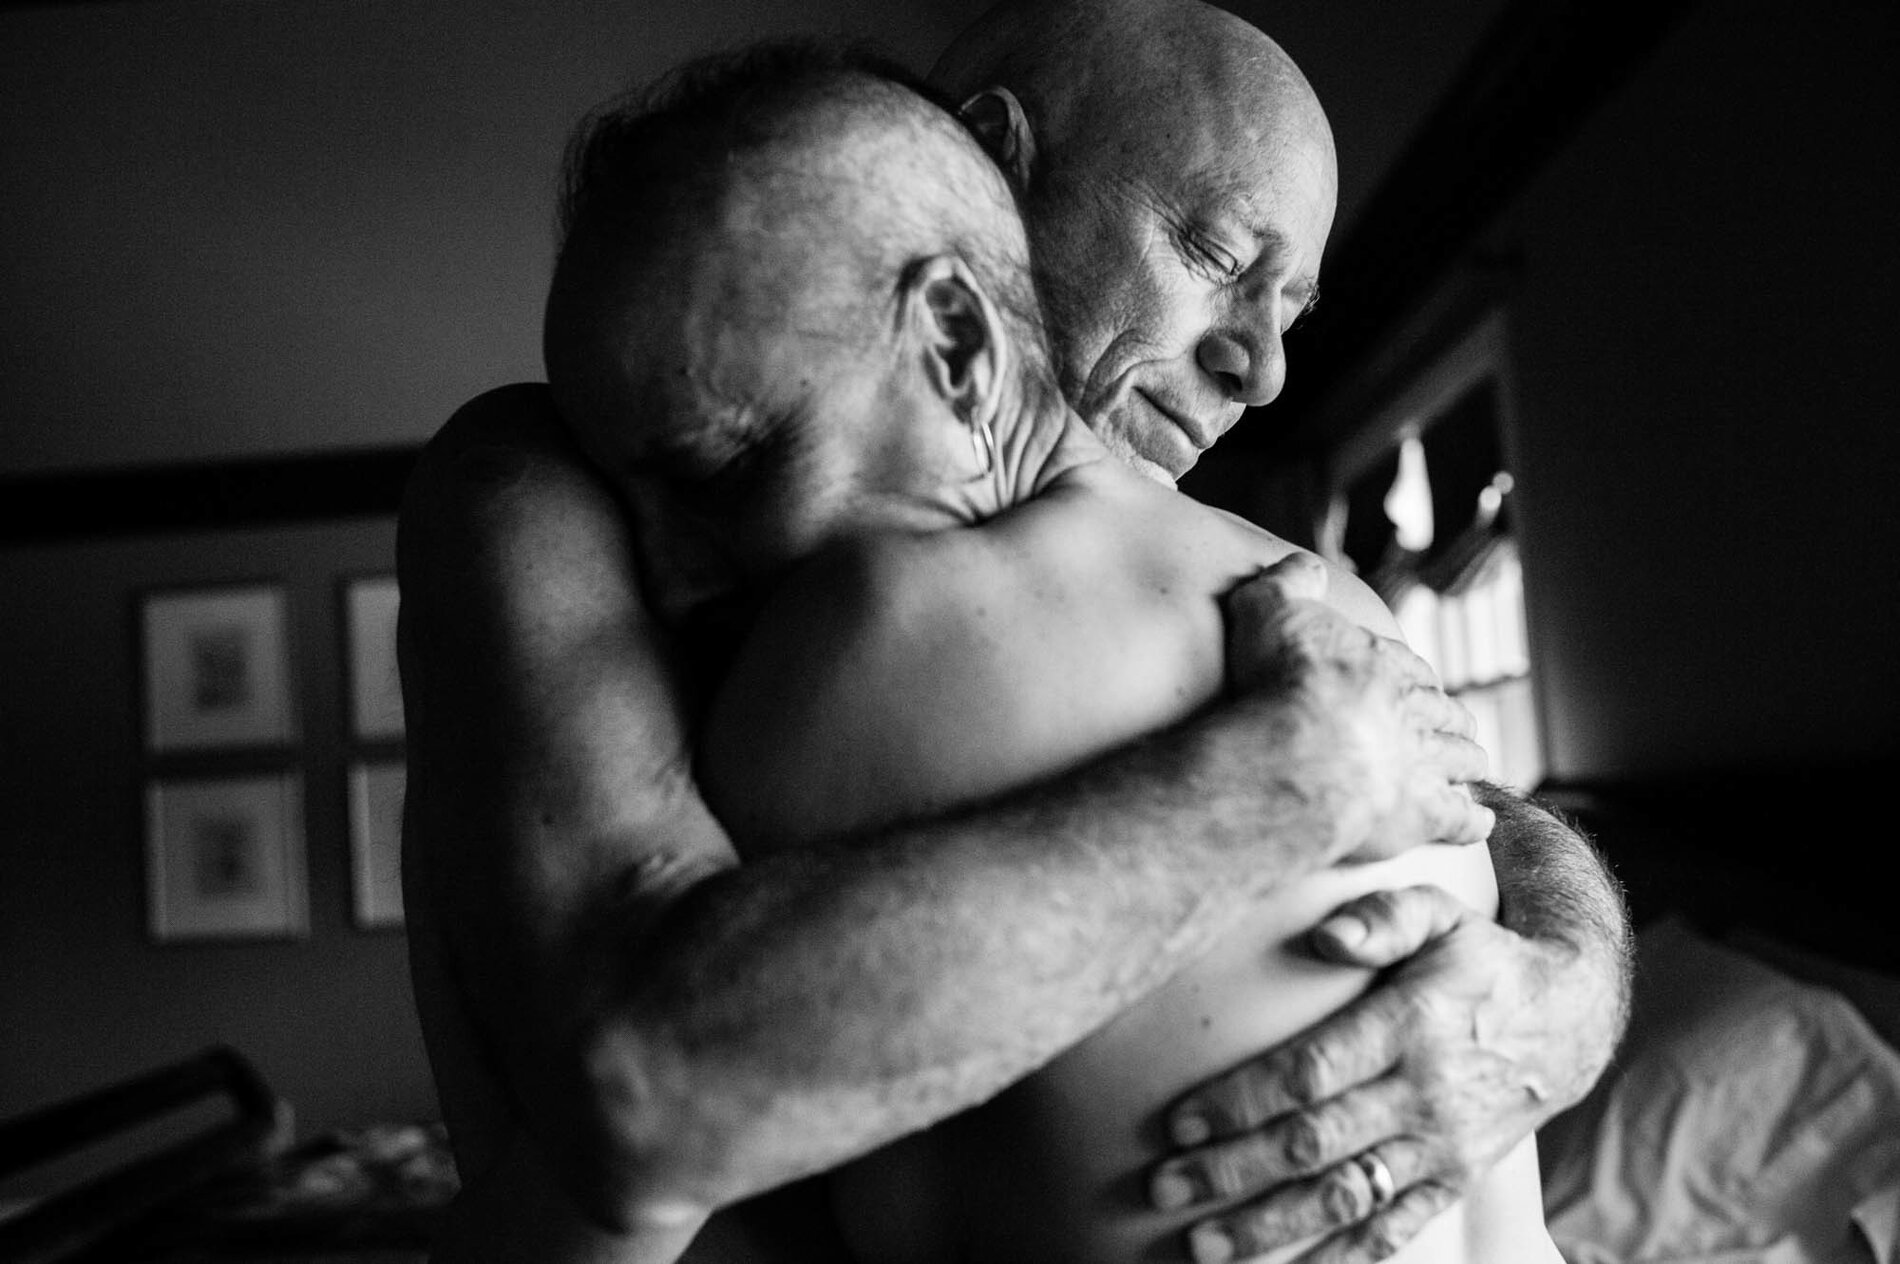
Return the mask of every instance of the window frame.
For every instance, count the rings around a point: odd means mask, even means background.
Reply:
[[[1522,527],[1525,496],[1516,435],[1520,420],[1511,366],[1509,317],[1504,307],[1487,305],[1461,329],[1446,336],[1441,325],[1440,351],[1410,358],[1409,367],[1395,371],[1369,398],[1376,402],[1358,409],[1363,419],[1327,449],[1319,464],[1318,518],[1312,533],[1319,552],[1330,560],[1348,564],[1344,550],[1346,507],[1351,487],[1409,436],[1423,437],[1471,391],[1490,379],[1495,390],[1497,435],[1505,469],[1512,474],[1510,535],[1524,572],[1535,569]],[[1523,584],[1524,634],[1529,669],[1519,676],[1461,682],[1453,694],[1482,691],[1519,678],[1529,681],[1537,776],[1547,774],[1551,732],[1541,673],[1535,604],[1530,584]],[[1483,543],[1450,564],[1462,575],[1478,571],[1491,549]],[[1464,584],[1462,578],[1445,586],[1440,597],[1455,595]],[[1391,606],[1403,589],[1378,593]],[[1412,351],[1435,340],[1421,337],[1412,343]]]

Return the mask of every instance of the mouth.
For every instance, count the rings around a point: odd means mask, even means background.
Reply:
[[[1163,404],[1159,399],[1144,390],[1136,390],[1136,394],[1156,413],[1172,425],[1186,441],[1182,446],[1186,460],[1174,472],[1177,477],[1196,462],[1200,454],[1210,449],[1227,428],[1216,421],[1203,421]]]

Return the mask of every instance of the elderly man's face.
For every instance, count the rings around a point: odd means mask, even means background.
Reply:
[[[1287,375],[1282,337],[1316,296],[1320,259],[1333,217],[1337,180],[1330,137],[1316,107],[1305,122],[1260,123],[1274,108],[1259,101],[1228,101],[1207,109],[1184,103],[1134,120],[1124,144],[1094,142],[1072,167],[1057,169],[1043,195],[1031,201],[1031,232],[1066,394],[1109,447],[1146,473],[1171,481],[1179,478],[1250,407],[1276,398]]]

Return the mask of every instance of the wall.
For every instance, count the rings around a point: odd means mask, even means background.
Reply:
[[[1892,510],[1900,464],[1900,366],[1893,321],[1900,304],[1900,109],[1896,109],[1895,9],[1873,0],[1818,0],[1794,10],[1772,0],[1707,0],[1496,227],[1487,248],[1521,267],[1512,309],[1520,410],[1516,457],[1532,630],[1556,776],[1580,777],[1886,755],[1900,750],[1900,515]]]
[[[301,1135],[343,1124],[434,1118],[437,1113],[410,998],[404,940],[399,930],[357,930],[352,923],[345,771],[352,750],[345,731],[339,593],[341,576],[388,571],[393,565],[393,524],[385,520],[351,520],[316,526],[0,549],[0,591],[8,595],[0,629],[0,779],[0,1006],[0,1117],[133,1074],[223,1041],[243,1052],[296,1110]],[[285,584],[302,733],[295,762],[304,775],[309,937],[285,942],[155,943],[147,936],[142,801],[146,762],[139,725],[136,599],[141,588],[266,577]]]
[[[464,399],[499,382],[540,377],[539,317],[553,240],[553,183],[563,138],[584,109],[692,54],[743,39],[796,32],[874,36],[897,57],[924,66],[956,28],[923,0],[894,15],[873,0],[602,3],[585,0],[484,0],[475,6],[422,0],[152,0],[11,10],[0,15],[0,237],[10,244],[0,255],[0,415],[6,418],[0,473],[420,441]]]

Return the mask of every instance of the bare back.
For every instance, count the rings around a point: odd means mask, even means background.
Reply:
[[[709,802],[748,856],[954,808],[1055,775],[1188,716],[1221,692],[1225,668],[1221,594],[1292,551],[1288,544],[1102,461],[1066,474],[1041,495],[974,529],[864,540],[793,579],[773,597],[722,687],[701,742],[699,772]],[[1369,986],[1370,972],[1322,964],[1300,953],[1297,938],[1340,902],[1372,889],[1429,881],[1494,915],[1497,893],[1485,849],[1426,846],[1383,864],[1329,868],[1278,888],[1196,964],[1052,1063],[983,1106],[879,1151],[834,1175],[840,1218],[863,1259],[884,1264],[1076,1260],[1099,1264],[1175,1255],[1176,1232],[1197,1217],[1149,1210],[1139,1178],[1163,1148],[1158,1115],[1180,1093],[1335,1011]],[[1529,1142],[1395,1258],[1422,1261],[1528,1261],[1547,1248]],[[1396,634],[1390,614],[1355,578],[1335,576],[1334,603],[1379,633]]]

